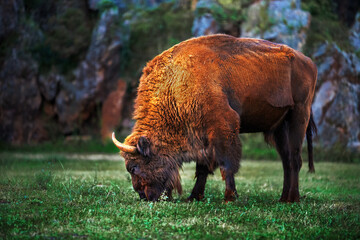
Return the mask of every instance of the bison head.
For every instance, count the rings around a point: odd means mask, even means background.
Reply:
[[[112,139],[115,145],[120,149],[121,153],[124,158],[127,171],[131,174],[132,182],[134,190],[138,193],[141,199],[152,201],[157,201],[164,192],[170,200],[171,199],[173,190],[176,189],[180,195],[182,191],[179,172],[179,166],[175,160],[168,155],[159,153],[153,149],[151,142],[148,137],[142,136],[137,140],[136,146],[120,143],[115,137],[113,132]]]

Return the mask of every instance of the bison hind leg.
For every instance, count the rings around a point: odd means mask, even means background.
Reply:
[[[283,183],[283,189],[282,194],[280,200],[282,202],[287,202],[289,198],[289,193],[291,185],[290,181],[291,177],[290,155],[289,142],[289,131],[288,124],[287,120],[283,120],[285,121],[273,132],[272,136],[273,142],[282,160],[284,176]]]
[[[274,140],[278,151],[281,157],[283,165],[284,175],[283,191],[281,196],[280,201],[285,202],[299,202],[300,198],[299,191],[299,172],[302,166],[301,150],[307,127],[310,116],[310,107],[305,105],[299,104],[294,107],[288,114],[286,118],[278,128],[274,132]]]

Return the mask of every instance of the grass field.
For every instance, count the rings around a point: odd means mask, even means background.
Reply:
[[[194,183],[194,164],[185,164],[182,173],[182,181],[184,192],[182,196],[175,195],[173,202],[162,201],[154,203],[139,200],[137,195],[132,189],[129,175],[125,170],[123,161],[101,161],[101,159],[112,159],[114,155],[99,156],[91,161],[77,160],[82,158],[74,156],[68,158],[64,155],[54,154],[36,155],[27,154],[1,153],[0,158],[0,239],[25,239],[29,238],[52,239],[97,239],[102,238],[125,239],[262,239],[360,239],[360,165],[352,163],[330,163],[326,162],[316,163],[316,174],[308,174],[305,162],[300,177],[300,192],[302,196],[301,203],[287,204],[277,202],[282,188],[282,169],[280,161],[243,160],[241,169],[235,178],[239,197],[235,202],[226,204],[223,200],[224,184],[218,171],[215,175],[209,177],[204,200],[200,202],[186,203],[186,198],[190,193]]]

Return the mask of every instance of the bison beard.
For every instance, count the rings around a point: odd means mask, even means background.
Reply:
[[[134,118],[136,122],[132,132],[125,140],[125,144],[119,143],[113,135],[113,140],[125,159],[126,168],[131,175],[134,190],[138,192],[141,199],[156,201],[164,191],[170,199],[175,188],[181,195],[181,188],[179,170],[184,162],[196,161],[196,183],[188,199],[203,199],[207,175],[219,167],[226,186],[225,191],[225,201],[233,201],[237,196],[234,177],[240,167],[241,149],[239,133],[263,132],[267,141],[275,146],[282,160],[284,173],[283,189],[280,201],[289,202],[298,202],[300,198],[299,191],[299,172],[302,165],[301,146],[306,134],[308,143],[310,172],[314,171],[312,155],[312,134],[316,129],[311,112],[311,106],[315,89],[317,70],[313,62],[301,53],[286,46],[257,39],[236,38],[225,35],[213,35],[187,40],[163,52],[147,64],[143,71],[135,104]]]

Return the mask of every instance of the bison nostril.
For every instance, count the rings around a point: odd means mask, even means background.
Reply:
[[[141,200],[147,200],[146,196],[144,192],[138,192],[139,195]]]

